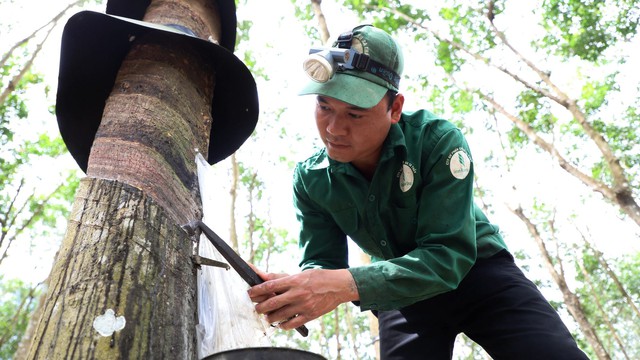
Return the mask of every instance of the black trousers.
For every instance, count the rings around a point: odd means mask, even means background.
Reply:
[[[493,359],[512,359],[517,360],[530,359],[543,360],[560,359],[564,360],[589,359],[580,349],[559,316],[533,283],[524,276],[507,251],[503,251],[490,258],[478,261],[456,290],[417,303],[399,310],[379,312],[380,350],[382,360],[439,359],[452,359],[454,340],[459,333],[463,333],[484,348]]]

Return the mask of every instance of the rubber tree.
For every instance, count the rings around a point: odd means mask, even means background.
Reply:
[[[197,148],[206,158],[211,124],[211,101],[216,80],[215,69],[210,68],[194,49],[184,42],[168,41],[151,36],[135,40],[119,71],[112,91],[106,103],[99,128],[89,158],[85,178],[81,180],[69,218],[67,230],[50,276],[48,294],[30,346],[28,358],[48,359],[69,358],[167,358],[190,359],[196,357],[196,307],[195,270],[192,261],[192,241],[180,225],[201,217],[202,211],[197,188],[195,157]],[[175,24],[191,30],[198,38],[220,41],[220,21],[217,10],[204,0],[154,0],[146,10],[143,21],[162,24]]]

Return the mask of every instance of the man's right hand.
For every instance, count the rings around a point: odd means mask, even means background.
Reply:
[[[350,272],[346,269],[334,270],[312,269],[295,275],[258,273],[266,281],[251,288],[248,292],[251,299],[257,303],[256,308],[257,313],[265,314],[269,323],[279,323],[280,328],[287,330],[296,328],[333,310],[342,303],[359,300],[356,284]]]
[[[286,277],[290,275],[283,273],[268,273],[263,271],[259,269],[254,265],[249,263],[248,265],[253,269],[260,278],[266,282],[268,281]],[[271,293],[253,297],[251,297],[251,300],[256,303],[260,303],[276,295],[275,293]]]

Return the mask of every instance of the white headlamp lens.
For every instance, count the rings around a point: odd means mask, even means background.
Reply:
[[[330,51],[321,51],[316,53],[311,54],[303,63],[303,68],[309,77],[315,81],[324,83],[328,81],[332,77],[335,70],[334,67],[334,62]]]

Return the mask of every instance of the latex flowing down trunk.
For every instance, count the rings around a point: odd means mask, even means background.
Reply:
[[[233,269],[227,270],[218,267],[202,266],[197,273],[198,313],[199,323],[197,327],[198,343],[198,357],[202,358],[211,354],[231,349],[266,346],[270,346],[269,336],[272,329],[262,316],[256,313],[254,306],[247,294],[248,285],[244,281]],[[211,168],[202,155],[198,153],[196,157],[198,180],[203,208],[203,223],[212,224],[216,214],[227,210],[219,207],[219,192],[215,187],[214,175]],[[227,261],[214,248],[205,235],[201,235],[198,252],[200,256],[223,262]]]

